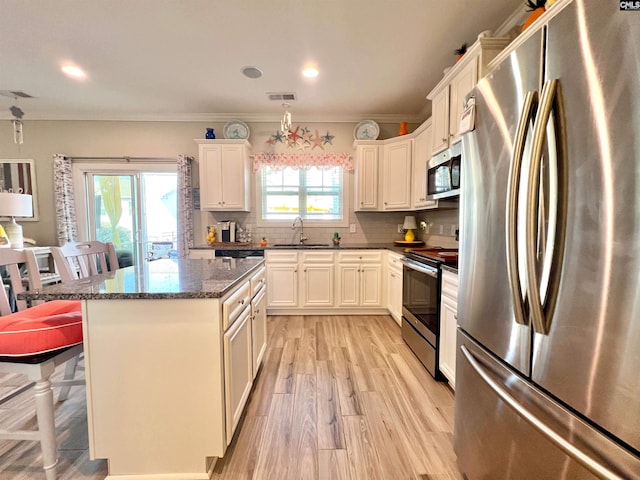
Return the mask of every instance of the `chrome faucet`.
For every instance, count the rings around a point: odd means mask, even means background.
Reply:
[[[304,242],[308,239],[304,234],[304,230],[303,219],[299,216],[294,219],[292,226],[292,230],[296,228],[296,225],[299,220],[300,226],[300,237],[299,241],[300,245],[304,245]]]

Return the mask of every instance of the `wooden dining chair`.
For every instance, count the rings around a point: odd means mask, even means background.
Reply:
[[[52,247],[51,251],[59,274],[63,283],[97,274],[115,270],[119,268],[117,256],[115,249],[112,243],[105,243],[97,241],[87,241],[85,242],[69,242],[61,247]]]
[[[0,430],[0,439],[40,441],[46,480],[55,480],[58,455],[55,426],[55,412],[52,385],[66,386],[84,384],[83,380],[70,379],[52,384],[50,378],[57,366],[79,356],[83,350],[81,301],[56,300],[31,306],[17,296],[26,290],[19,267],[26,265],[29,289],[38,289],[42,287],[35,255],[30,249],[18,250],[0,248],[0,266],[4,266],[10,289],[0,288],[0,372],[25,374],[30,381],[28,385],[11,392],[0,400],[0,406],[24,392],[31,390],[35,399],[37,430]],[[12,311],[11,300],[15,300],[17,311]]]

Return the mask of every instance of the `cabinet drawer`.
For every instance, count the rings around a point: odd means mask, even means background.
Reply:
[[[442,295],[447,296],[455,301],[458,295],[458,275],[443,269],[442,274]]]
[[[250,280],[250,295],[252,299],[258,292],[266,283],[266,268],[261,268]]]
[[[395,272],[397,273],[401,273],[403,265],[402,266],[401,260],[402,256],[391,252],[389,252],[388,255],[388,266],[390,270]]]
[[[294,250],[289,250],[285,251],[265,251],[267,263],[297,263],[298,259],[298,252]]]
[[[227,330],[234,322],[245,308],[249,305],[250,299],[250,282],[245,282],[238,290],[229,296],[223,303],[223,330]]]
[[[382,251],[376,250],[358,250],[360,251],[338,252],[338,264],[347,263],[360,263],[365,262],[378,263],[382,262]]]
[[[302,261],[303,264],[310,263],[333,263],[334,259],[334,251],[301,251]]]

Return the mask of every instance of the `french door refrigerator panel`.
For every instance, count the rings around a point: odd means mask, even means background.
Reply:
[[[640,146],[636,133],[640,131],[640,15],[617,10],[619,6],[595,0],[559,1],[546,27],[525,41],[472,91],[476,99],[476,130],[463,136],[465,170],[461,195],[460,287],[456,393],[455,449],[462,470],[470,480],[511,478],[534,479],[640,478],[640,321]],[[522,162],[512,160],[520,151]]]
[[[507,186],[515,133],[525,92],[537,90],[540,80],[540,65],[543,33],[539,32],[528,40],[486,78],[480,81],[475,90],[478,129],[463,137],[464,159],[460,204],[462,223],[461,227],[460,252],[460,291],[471,293],[458,298],[458,322],[460,327],[491,351],[525,375],[530,374],[531,332],[529,327],[515,322],[513,301],[508,279],[505,230]]]
[[[619,439],[640,451],[640,265],[640,145],[637,140],[640,129],[640,22],[638,13],[616,11],[612,8],[598,15],[595,1],[575,2],[550,21],[548,28],[545,80],[559,79],[566,124],[567,170],[567,213],[565,254],[562,263],[557,306],[551,318],[549,335],[534,334],[533,381]]]

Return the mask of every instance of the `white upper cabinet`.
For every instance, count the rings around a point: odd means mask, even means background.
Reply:
[[[481,36],[467,51],[465,55],[449,70],[435,88],[426,97],[432,101],[433,155],[447,148],[459,139],[459,124],[464,102],[466,96],[475,86],[480,78],[487,74],[489,62],[509,44],[510,39],[501,37],[491,37]]]
[[[383,145],[383,210],[407,210],[411,208],[411,175],[413,142],[412,138],[399,137],[391,142]]]
[[[412,182],[412,210],[432,208],[437,208],[438,204],[437,200],[427,200],[427,164],[431,157],[433,137],[433,130],[430,118],[417,130],[417,134],[414,140],[414,146],[412,162]]]
[[[356,142],[355,175],[355,202],[354,211],[378,210],[379,206],[379,160],[381,147],[379,143],[370,141],[368,142]]]
[[[250,172],[249,161],[249,154],[250,144],[245,140],[196,140],[199,146],[200,207],[202,210],[249,211],[249,176]]]

